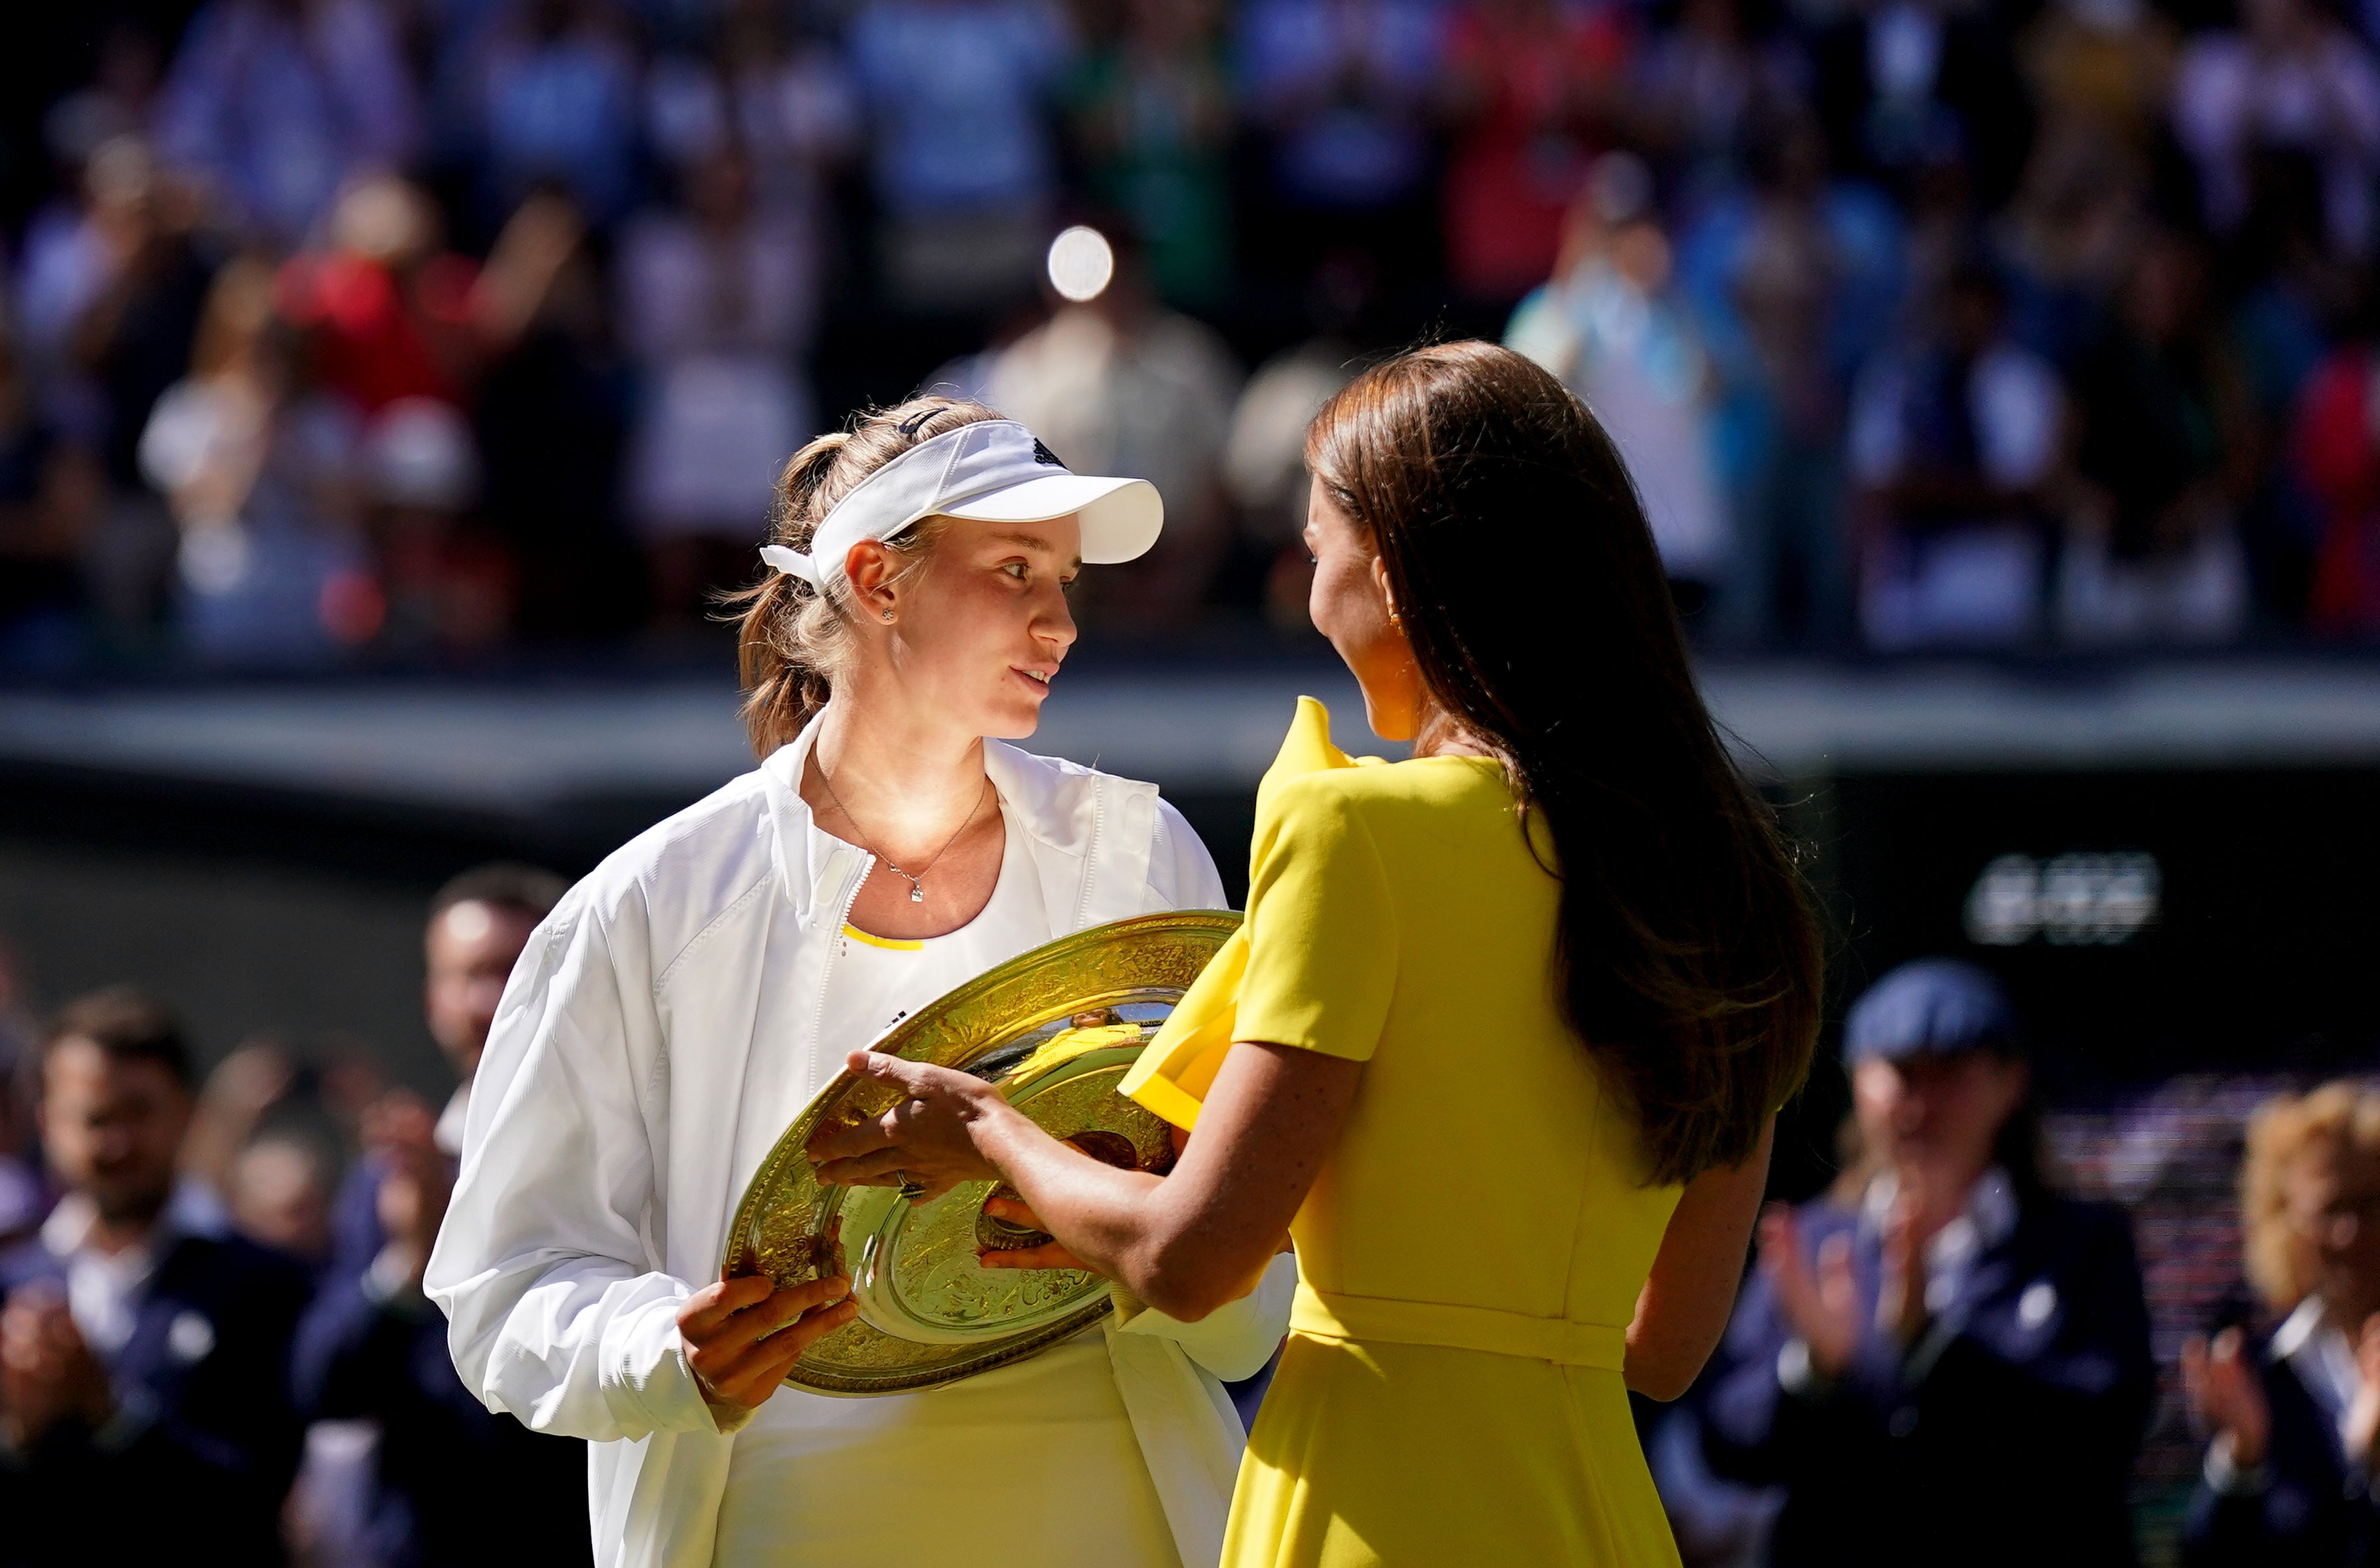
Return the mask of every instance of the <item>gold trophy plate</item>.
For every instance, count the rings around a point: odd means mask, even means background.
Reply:
[[[898,1101],[896,1089],[844,1072],[817,1096],[779,1139],[747,1189],[731,1226],[726,1275],[766,1274],[783,1288],[840,1270],[851,1280],[856,1318],[812,1344],[787,1376],[787,1383],[828,1395],[871,1396],[929,1388],[1026,1357],[1077,1332],[1111,1309],[1106,1280],[1070,1270],[998,1270],[979,1267],[978,1246],[1020,1248],[1048,1239],[983,1213],[996,1184],[969,1182],[931,1201],[913,1202],[893,1187],[822,1185],[806,1151],[819,1133],[877,1118]],[[1175,1157],[1171,1126],[1116,1092],[1116,1085],[1240,919],[1234,912],[1183,911],[1133,918],[1072,934],[1016,957],[950,992],[876,1041],[875,1050],[968,1072],[993,1084],[1038,1126],[1111,1164],[1162,1173]]]

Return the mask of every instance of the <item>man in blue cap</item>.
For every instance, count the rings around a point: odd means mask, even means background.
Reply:
[[[2128,1224],[2120,1209],[2056,1196],[2041,1185],[2028,1071],[2016,1016],[1998,983],[1968,963],[1925,958],[1892,970],[1852,1006],[1843,1039],[1866,1178],[1847,1198],[1770,1208],[1761,1222],[1758,1270],[1746,1287],[1701,1402],[1706,1456],[1722,1476],[1786,1489],[1769,1558],[1776,1568],[1877,1564],[2125,1564],[2134,1560],[2125,1491],[2155,1392],[2146,1313]]]

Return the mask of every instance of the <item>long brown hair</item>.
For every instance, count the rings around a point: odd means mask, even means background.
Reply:
[[[1752,1156],[1767,1118],[1802,1084],[1810,1062],[1820,1009],[1820,939],[1807,891],[1772,815],[1729,758],[1699,695],[1643,508],[1616,450],[1589,410],[1542,367],[1486,342],[1421,347],[1368,370],[1324,407],[1308,432],[1308,467],[1379,551],[1421,676],[1451,715],[1506,761],[1524,815],[1542,814],[1561,887],[1556,955],[1563,1010],[1637,1113],[1654,1182],[1679,1182]]]
[[[739,622],[739,669],[745,696],[741,712],[755,753],[764,758],[794,739],[831,698],[833,679],[851,648],[848,585],[839,580],[824,594],[801,578],[772,573],[751,586],[723,597]],[[1002,418],[984,405],[943,396],[926,396],[857,416],[846,430],[820,436],[793,455],[780,475],[769,541],[808,553],[819,524],[865,479],[924,441],[976,422]],[[947,520],[929,517],[886,545],[915,564],[929,554]]]

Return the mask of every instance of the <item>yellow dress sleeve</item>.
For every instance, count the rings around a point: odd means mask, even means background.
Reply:
[[[1120,1087],[1121,1092],[1179,1127],[1194,1128],[1200,1106],[1233,1040],[1251,1039],[1360,1060],[1369,1058],[1385,1017],[1396,967],[1393,921],[1384,869],[1367,828],[1331,776],[1358,764],[1328,744],[1328,711],[1305,698],[1279,760],[1260,788],[1246,918],[1195,982]]]
[[[1398,954],[1393,906],[1383,861],[1363,816],[1333,775],[1324,774],[1297,781],[1280,791],[1269,833],[1259,833],[1252,867],[1247,918],[1249,950],[1238,1001],[1235,1038],[1309,1050],[1360,1062],[1373,1055],[1394,988]]]

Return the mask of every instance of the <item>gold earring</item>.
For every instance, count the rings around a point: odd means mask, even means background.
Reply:
[[[1395,609],[1391,608],[1388,616],[1389,623],[1391,626],[1402,627],[1402,616]]]

